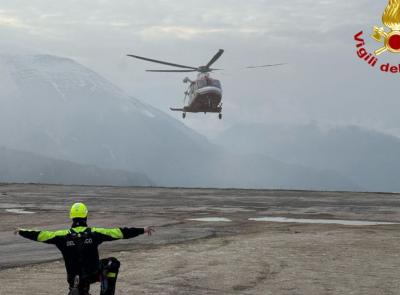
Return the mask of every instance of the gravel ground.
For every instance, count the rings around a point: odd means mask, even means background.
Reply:
[[[26,240],[11,234],[15,227],[55,229],[68,227],[68,206],[78,200],[87,203],[90,211],[90,224],[98,226],[136,226],[155,225],[157,231],[153,237],[143,236],[130,240],[107,243],[101,246],[102,257],[115,256],[122,262],[116,294],[305,294],[309,295],[332,294],[399,294],[400,286],[400,225],[351,226],[335,224],[310,224],[263,222],[250,221],[249,218],[268,216],[297,218],[383,221],[400,223],[400,194],[255,190],[234,190],[94,187],[30,185],[1,185],[0,193],[0,294],[44,294],[67,294],[64,265],[55,247]],[[220,217],[232,221],[195,221],[190,218]],[[92,294],[98,294],[98,286],[92,287]],[[23,209],[10,211],[6,209]],[[30,214],[23,211],[35,212]]]

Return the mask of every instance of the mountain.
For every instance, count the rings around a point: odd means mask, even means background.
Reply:
[[[355,189],[360,188],[338,173],[321,169],[315,169],[286,163],[261,154],[239,155],[225,150],[211,143],[207,139],[166,114],[128,95],[94,72],[70,59],[46,55],[21,56],[13,55],[0,55],[0,76],[2,80],[0,87],[0,145],[12,149],[22,150],[54,159],[75,162],[84,165],[94,165],[101,168],[122,170],[146,175],[159,186],[273,188],[332,189]]]
[[[228,149],[238,151],[245,154],[253,153],[267,155],[279,160],[316,169],[327,169],[335,171],[366,190],[373,191],[400,191],[400,183],[398,179],[400,175],[400,138],[355,126],[343,126],[331,128],[322,128],[314,124],[299,126],[292,126],[245,124],[230,128],[224,132],[214,141]]]
[[[2,107],[0,111],[0,144],[8,147],[32,152],[49,157],[109,168],[137,171],[147,174],[159,185],[177,185],[190,182],[190,173],[184,168],[197,164],[192,155],[204,155],[210,145],[206,139],[160,111],[129,96],[100,76],[89,69],[69,59],[45,55],[25,56],[4,56],[0,56],[0,73],[3,82],[0,89]]]
[[[0,148],[0,182],[36,183],[59,184],[84,185],[102,185],[125,186],[149,186],[153,184],[145,175],[118,170],[102,169],[95,166],[82,165],[67,161],[51,159],[27,152],[23,152],[4,148]]]

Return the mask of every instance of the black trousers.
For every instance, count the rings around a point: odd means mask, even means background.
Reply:
[[[79,277],[79,283],[78,285],[79,295],[89,295],[90,285],[100,281],[101,287],[100,295],[115,295],[115,290],[116,284],[120,263],[115,257],[111,257],[109,258],[101,259],[98,272],[87,276]],[[75,279],[76,275],[68,275],[68,281],[70,290],[70,294],[72,295],[72,290],[74,290]]]

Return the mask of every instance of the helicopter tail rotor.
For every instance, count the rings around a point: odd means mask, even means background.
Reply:
[[[246,69],[250,69],[261,68],[269,67],[278,66],[285,65],[288,63],[279,63],[277,64],[270,64],[255,66],[247,66]]]

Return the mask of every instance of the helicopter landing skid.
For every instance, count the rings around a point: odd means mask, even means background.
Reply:
[[[200,110],[192,111],[185,108],[170,108],[171,111],[181,111],[182,113],[182,118],[185,119],[186,117],[186,112],[193,113],[205,112],[204,113],[204,114],[209,113],[217,113],[219,119],[222,119],[222,107],[218,107],[217,109],[212,109]]]

